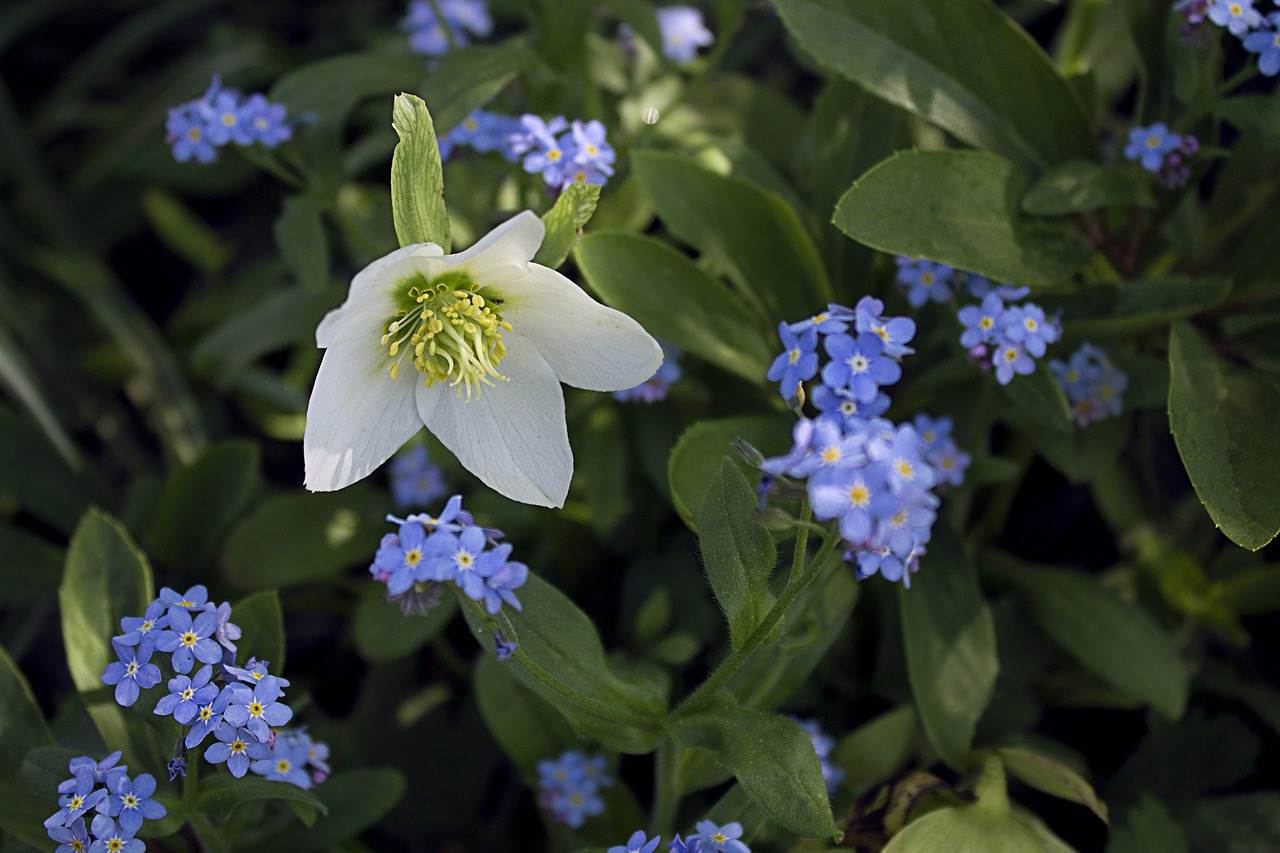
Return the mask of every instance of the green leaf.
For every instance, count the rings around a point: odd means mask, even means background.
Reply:
[[[756,806],[768,817],[783,828],[802,836],[834,838],[840,834],[833,820],[827,792],[817,755],[807,734],[791,719],[742,708],[723,706],[712,710],[674,717],[671,722],[672,734],[681,745],[712,751],[719,762],[731,771]]]
[[[558,755],[579,743],[578,736],[557,711],[534,692],[522,686],[511,671],[513,661],[499,661],[494,655],[481,655],[474,671],[473,687],[479,708],[488,729],[510,760],[519,768],[527,783],[536,784],[538,777],[537,764],[542,760]]]
[[[107,501],[106,491],[94,479],[76,474],[55,451],[33,422],[16,417],[4,409],[0,409],[0,498],[17,509],[22,509],[62,532],[70,532],[92,501]]]
[[[50,608],[60,582],[64,559],[64,551],[41,537],[19,527],[0,525],[0,551],[9,565],[22,567],[22,571],[0,572],[0,607],[17,609]]]
[[[1186,816],[1191,836],[1191,850],[1196,851],[1215,851],[1219,853],[1262,853],[1280,848],[1280,791],[1261,791],[1206,799],[1192,804]]]
[[[785,25],[807,53],[878,96],[916,114],[974,146],[987,149],[1028,168],[1040,169],[1073,159],[1097,159],[1095,133],[1081,100],[1027,33],[987,0],[915,0],[907,5],[897,0],[779,0],[776,5]]]
[[[1185,709],[1188,687],[1187,672],[1175,644],[1146,611],[1123,600],[1091,578],[1074,570],[1039,568],[1023,564],[1000,574],[1016,586],[1032,620],[1052,639],[1091,672],[1122,692],[1145,702],[1170,719],[1178,719]]]
[[[1057,846],[1047,846],[1043,835],[1030,825],[1026,818],[1006,809],[1000,812],[979,805],[937,809],[914,820],[885,846],[882,853],[1019,853],[1075,853],[1072,849],[1051,835]]]
[[[314,796],[328,812],[307,829],[299,829],[273,842],[272,849],[296,851],[332,851],[377,823],[399,804],[407,788],[406,778],[398,771],[388,768],[357,768],[341,770],[314,789]],[[301,801],[289,801],[293,804],[309,808],[311,804]]]
[[[443,194],[443,175],[436,135],[430,114],[424,101],[415,95],[399,94],[394,101],[392,124],[399,138],[392,160],[391,179],[393,215],[397,237],[401,246],[423,243],[435,243],[448,252],[451,246],[450,227]]]
[[[1040,216],[1054,216],[1112,206],[1154,207],[1156,203],[1150,174],[1125,165],[1103,165],[1093,162],[1076,160],[1067,162],[1051,170],[1035,182],[1022,198],[1021,207],[1027,213]]]
[[[864,174],[843,196],[835,212],[834,223],[853,239],[887,253],[928,258],[1001,281],[1030,286],[1055,284],[1088,264],[1093,252],[1066,223],[1029,217],[1020,211],[1020,201],[1028,189],[1029,177],[1006,159],[984,152],[914,150],[896,154]]]
[[[768,578],[777,559],[776,549],[769,532],[752,518],[757,502],[756,494],[731,459],[723,458],[719,468],[711,480],[704,503],[695,517],[699,534],[699,545],[707,578],[729,624],[731,640],[735,647],[741,645],[761,622],[773,604],[773,597],[768,588]]]
[[[909,705],[904,705],[874,718],[840,739],[832,753],[832,762],[846,773],[842,786],[857,796],[893,776],[908,765],[915,752],[919,735],[919,723],[914,708]]]
[[[1065,299],[1051,300],[1054,307],[1061,308],[1069,321],[1067,327],[1072,338],[1089,340],[1129,338],[1208,309],[1222,302],[1231,291],[1231,281],[1226,278],[1163,278],[1128,282],[1118,289],[1112,286],[1089,288]]]
[[[653,5],[645,0],[605,0],[605,6],[649,44],[650,48],[657,54],[664,54],[665,44]]]
[[[209,447],[194,462],[175,471],[165,483],[149,536],[152,553],[165,565],[198,571],[208,564],[226,528],[238,517],[258,485],[260,456],[258,444],[247,441],[228,441]]]
[[[694,513],[705,501],[710,482],[723,457],[736,439],[742,439],[767,455],[784,453],[790,446],[790,431],[794,421],[785,415],[761,415],[699,422],[688,428],[681,436],[671,454],[668,470],[674,506],[685,523],[696,532]],[[753,476],[744,459],[741,464],[745,474]]]
[[[291,115],[313,114],[320,123],[340,126],[355,106],[367,99],[417,87],[423,78],[423,66],[420,58],[407,56],[402,58],[369,52],[346,54],[303,65],[279,78],[270,91],[269,100],[286,104]]]
[[[1125,814],[1124,819],[1117,824],[1107,844],[1106,853],[1148,853],[1155,850],[1164,853],[1188,853],[1188,840],[1186,831],[1163,804],[1158,799],[1145,794],[1142,799]]]
[[[234,526],[226,538],[220,557],[224,576],[238,587],[251,590],[280,588],[333,577],[355,564],[369,561],[380,537],[387,529],[382,517],[386,511],[386,496],[366,488],[356,487],[333,493],[283,494],[266,499],[248,516]]]
[[[1079,483],[1088,482],[1108,473],[1117,462],[1127,444],[1133,421],[1132,413],[1124,412],[1119,416],[1110,418],[1064,433],[1053,430],[1036,430],[1033,437],[1037,448],[1046,460],[1073,482]]]
[[[898,593],[909,679],[924,732],[941,758],[952,767],[964,771],[977,722],[990,701],[999,667],[992,615],[982,596],[973,566],[962,541],[948,526],[937,523],[927,556],[922,558],[920,571],[913,576],[911,588],[900,587]]]
[[[198,809],[215,818],[222,819],[229,817],[236,808],[247,803],[266,800],[277,800],[304,804],[323,814],[328,814],[328,808],[314,793],[287,782],[267,780],[250,776],[240,779],[224,775],[208,776],[201,780],[197,802]]]
[[[1014,375],[1011,382],[1001,387],[1002,393],[1013,406],[1013,410],[1019,418],[1039,427],[1046,427],[1059,433],[1070,434],[1074,428],[1071,418],[1070,405],[1062,388],[1046,365],[1041,363],[1033,373],[1026,375]]]
[[[547,233],[533,261],[553,269],[559,268],[582,236],[582,231],[594,212],[599,201],[601,186],[578,181],[569,185],[561,194],[551,209],[542,218]]]
[[[16,770],[21,758],[34,748],[52,746],[54,741],[25,676],[4,648],[0,646],[0,765],[10,765],[10,770]]]
[[[483,107],[502,91],[517,73],[531,69],[538,61],[537,55],[508,41],[502,45],[484,46],[468,46],[453,50],[437,60],[422,91],[427,92],[433,120],[448,133],[459,126],[475,110]]]
[[[664,736],[665,698],[661,686],[644,680],[624,680],[606,663],[603,646],[592,620],[558,590],[533,574],[519,592],[523,612],[504,614],[499,623],[511,641],[518,644],[508,671],[521,683],[557,709],[581,736],[592,738],[617,751],[642,754],[651,751]],[[490,630],[477,615],[477,608],[468,605],[463,609],[482,647],[492,649]]]
[[[141,199],[143,211],[148,221],[165,245],[202,273],[212,276],[223,270],[233,257],[233,252],[210,227],[193,212],[180,198],[165,190],[153,188],[144,192]]]
[[[716,269],[726,274],[742,299],[754,309],[759,321],[771,322],[784,317],[801,318],[820,311],[833,297],[819,254],[796,213],[777,196],[738,179],[720,176],[679,155],[653,151],[637,151],[631,156],[634,172],[647,198],[667,228],[679,240],[698,249]]]
[[[1110,819],[1106,804],[1100,800],[1091,785],[1072,769],[1061,763],[1045,756],[1026,750],[1007,747],[995,750],[1009,772],[1032,787],[1045,793],[1083,805],[1110,827]]]
[[[237,644],[237,659],[242,666],[252,657],[269,663],[274,674],[279,675],[285,671],[285,641],[283,615],[278,593],[272,590],[255,593],[241,600],[233,607],[232,620],[242,631],[242,638]]]
[[[352,624],[353,637],[357,650],[365,660],[374,663],[389,661],[408,655],[430,642],[448,625],[457,611],[457,600],[451,596],[444,596],[439,605],[423,616],[401,614],[397,603],[387,601],[384,587],[370,582],[361,592]]]
[[[58,809],[57,796],[51,792],[37,793],[16,773],[6,773],[0,779],[0,827],[8,844],[13,839],[29,845],[33,851],[49,850],[50,841],[37,816],[53,814]],[[22,851],[22,847],[14,845],[15,850]]]
[[[1217,106],[1217,111],[1226,119],[1243,133],[1253,135],[1270,147],[1280,149],[1280,98],[1273,94],[1268,96],[1260,95],[1246,95],[1223,100]]]
[[[1280,529],[1280,454],[1274,453],[1275,424],[1280,421],[1280,389],[1259,375],[1219,360],[1201,336],[1189,324],[1177,323],[1171,328],[1169,342],[1170,369],[1169,418],[1177,447],[1197,494],[1217,526],[1229,539],[1254,552],[1273,540]]]
[[[87,702],[89,713],[109,749],[122,749],[137,766],[163,766],[165,759],[160,747],[136,725],[129,725],[131,715],[115,703],[110,691],[99,679],[108,664],[117,660],[109,639],[118,634],[121,617],[141,615],[155,597],[151,570],[144,555],[137,547],[121,523],[95,507],[84,516],[71,538],[59,597],[63,640],[72,681],[81,693],[97,692],[102,698]]]
[[[576,250],[575,259],[586,280],[605,302],[636,319],[653,335],[753,383],[762,383],[773,356],[772,347],[765,341],[759,322],[742,300],[717,279],[703,271],[688,258],[661,241],[643,235],[595,232],[586,236]]]
[[[285,265],[298,283],[312,291],[323,291],[328,284],[330,268],[329,247],[321,216],[320,208],[310,198],[303,196],[291,196],[284,201],[283,209],[274,226],[275,241]]]
[[[575,430],[576,465],[573,477],[579,484],[586,503],[589,523],[603,538],[612,533],[631,508],[628,468],[630,462],[622,418],[617,405],[603,400],[585,413]]]

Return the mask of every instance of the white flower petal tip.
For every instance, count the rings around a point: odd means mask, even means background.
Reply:
[[[560,382],[599,392],[635,387],[653,376],[664,359],[659,344],[632,318],[597,302],[561,274],[531,262],[545,234],[543,222],[527,210],[504,222],[466,251],[447,256],[434,244],[409,245],[373,262],[354,277],[344,304],[327,315],[317,327],[317,345],[326,350],[308,407],[304,437],[305,487],[313,491],[338,490],[370,474],[425,424],[485,484],[513,500],[549,507],[563,507],[573,470]]]

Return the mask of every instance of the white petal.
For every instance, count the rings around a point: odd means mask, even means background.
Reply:
[[[339,490],[372,473],[423,426],[414,401],[414,387],[422,382],[419,373],[411,367],[394,380],[389,377],[386,350],[379,345],[379,330],[375,327],[361,334],[348,323],[324,354],[309,401],[304,436],[305,487],[313,492]]]
[[[598,391],[612,391],[632,388],[650,379],[661,365],[663,358],[661,347],[637,322],[625,314],[597,302],[564,275],[540,265],[529,264],[530,275],[492,287],[503,297],[502,315],[518,333],[531,340],[562,382],[575,387]]]
[[[353,278],[346,300],[341,306],[331,311],[323,318],[316,331],[317,346],[322,349],[331,346],[341,328],[347,323],[354,308],[361,305],[373,295],[389,289],[391,285],[418,272],[428,275],[430,269],[425,260],[443,256],[442,248],[432,242],[403,247],[369,264]]]
[[[495,228],[465,251],[447,257],[443,260],[452,265],[465,265],[474,280],[483,285],[496,274],[504,278],[523,273],[540,247],[545,235],[545,227],[540,218],[531,211],[525,210]]]
[[[534,346],[517,333],[506,333],[507,354],[498,368],[510,381],[494,380],[495,387],[484,386],[481,394],[468,401],[445,382],[426,389],[420,383],[417,390],[418,411],[429,430],[480,480],[506,497],[526,503],[554,507],[563,506],[574,467],[567,434],[562,391],[554,373]]]

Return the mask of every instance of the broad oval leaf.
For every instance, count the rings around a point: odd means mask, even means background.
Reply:
[[[1053,216],[1117,205],[1133,205],[1143,207],[1154,207],[1156,203],[1150,173],[1139,170],[1131,164],[1123,165],[1104,165],[1087,161],[1070,161],[1052,170],[1036,181],[1022,198],[1021,206],[1026,213],[1042,216]]]
[[[910,588],[900,587],[898,593],[909,679],[924,732],[942,759],[955,769],[966,770],[969,750],[978,721],[991,698],[999,666],[992,615],[978,585],[976,574],[960,537],[945,524],[935,524],[933,539]]]
[[[247,803],[262,800],[279,800],[304,804],[323,814],[327,814],[328,808],[315,794],[288,782],[267,780],[250,776],[240,779],[223,775],[211,776],[201,781],[197,803],[200,810],[214,817],[226,818],[238,807]]]
[[[579,267],[592,288],[610,305],[637,319],[652,335],[754,383],[763,383],[773,354],[761,331],[763,325],[743,301],[719,280],[700,269],[685,256],[663,242],[642,235],[598,232],[585,236],[574,254]]]
[[[704,503],[711,479],[724,455],[736,439],[742,439],[767,455],[781,454],[790,447],[792,419],[784,415],[762,415],[699,422],[688,428],[681,436],[671,454],[668,471],[673,502],[678,513],[688,526],[696,531],[693,515]],[[744,472],[748,469],[745,461],[741,462]]]
[[[1275,447],[1275,428],[1280,419],[1280,389],[1271,381],[1218,359],[1203,338],[1187,323],[1177,323],[1171,328],[1169,342],[1171,378],[1169,396],[1170,425],[1183,462],[1197,494],[1213,520],[1226,536],[1241,546],[1256,551],[1272,541],[1280,530],[1280,456]]]
[[[915,150],[896,154],[865,173],[843,196],[835,212],[834,223],[853,239],[887,253],[922,257],[1013,284],[1034,286],[1058,283],[1086,265],[1094,252],[1065,222],[1030,217],[1021,211],[1020,204],[1031,178],[1006,159],[984,152],[945,150]]]
[[[1097,159],[1095,133],[1081,99],[1028,34],[988,0],[800,0],[777,0],[776,5],[785,25],[803,48],[820,62],[886,100],[911,111],[975,146],[985,148],[1027,167],[1040,169],[1072,159]]]
[[[361,656],[368,662],[385,662],[408,655],[425,645],[446,628],[457,611],[457,600],[451,596],[445,596],[438,605],[423,616],[402,614],[397,604],[387,600],[385,587],[371,581],[361,593],[354,616],[352,628],[355,645]]]

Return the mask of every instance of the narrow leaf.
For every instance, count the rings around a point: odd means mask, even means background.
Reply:
[[[996,750],[1009,773],[1031,786],[1050,795],[1075,802],[1088,808],[1101,820],[1109,826],[1110,820],[1106,804],[1102,802],[1090,784],[1072,769],[1055,760],[1027,750],[1006,747]]]
[[[323,291],[328,282],[330,262],[328,241],[324,228],[319,207],[310,199],[304,196],[293,196],[286,199],[281,214],[275,222],[274,236],[282,258],[297,282],[312,291]]]
[[[451,244],[450,229],[443,193],[443,176],[437,140],[431,117],[424,101],[415,95],[401,93],[395,98],[392,124],[400,140],[393,152],[391,178],[393,215],[397,237],[401,246],[423,243],[435,243],[448,252]]]
[[[593,214],[599,201],[601,186],[578,181],[569,185],[561,194],[552,208],[542,217],[546,230],[543,242],[534,258],[534,262],[553,269],[560,267],[581,238],[583,229]]]

